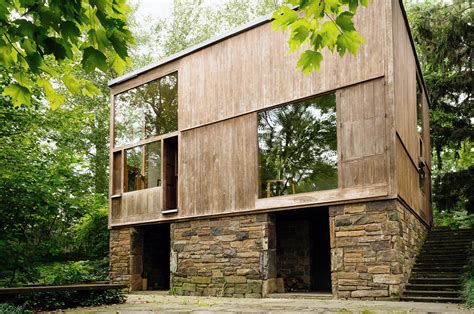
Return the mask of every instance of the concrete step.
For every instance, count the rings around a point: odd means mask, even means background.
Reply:
[[[434,297],[456,297],[454,298],[461,297],[461,296],[459,291],[449,291],[429,290],[425,290],[427,291],[421,290],[405,290],[404,296],[407,297],[411,297],[415,296],[415,297],[419,296]]]
[[[431,271],[413,271],[411,275],[413,279],[414,278],[457,278],[461,276],[463,272],[451,272]]]
[[[423,245],[423,248],[427,248],[434,249],[443,250],[447,249],[452,250],[466,250],[464,249],[470,250],[471,248],[471,243],[437,243],[431,242],[433,243],[427,243]]]
[[[401,296],[401,301],[422,302],[430,302],[451,303],[463,303],[463,299],[460,297],[441,297],[411,296]]]
[[[449,256],[451,255],[453,258],[460,257],[467,257],[469,254],[469,249],[465,248],[457,249],[451,249],[447,248],[443,249],[437,248],[423,248],[420,252],[419,256]]]
[[[433,259],[446,260],[446,259],[454,261],[464,261],[469,259],[469,255],[467,252],[463,253],[459,253],[457,254],[453,253],[449,254],[449,252],[443,253],[444,254],[436,253],[432,253],[425,252],[419,254],[416,260],[423,259]]]
[[[453,285],[457,285],[461,284],[462,281],[460,277],[452,277],[432,278],[415,278],[413,277],[409,279],[409,284],[424,284],[443,285],[447,285],[451,284]]]
[[[454,272],[454,273],[458,272],[462,272],[463,268],[463,266],[459,266],[441,265],[422,265],[424,266],[415,265],[412,270],[412,272]]]
[[[446,262],[444,263],[440,261],[429,261],[427,262],[417,262],[414,266],[415,268],[420,269],[437,269],[441,267],[465,267],[466,263],[467,262]]]
[[[423,246],[423,248],[428,248],[432,249],[445,250],[443,249],[456,250],[469,249],[471,248],[471,244],[469,243],[428,243]]]
[[[451,253],[447,252],[445,254],[435,253],[429,253],[427,252],[422,254],[420,253],[417,257],[417,259],[430,258],[444,259],[446,258],[450,260],[466,260],[469,258],[469,254],[466,252],[462,252],[458,254]]]
[[[410,283],[406,285],[406,290],[412,291],[414,290],[433,291],[461,291],[462,287],[461,283],[457,284],[414,284]]]
[[[465,237],[446,238],[440,237],[441,238],[433,237],[428,237],[427,239],[426,237],[425,243],[464,243],[468,244],[472,242],[472,239],[468,238],[470,237],[463,238]]]
[[[429,238],[434,238],[432,237],[439,238],[453,238],[457,236],[463,236],[468,238],[468,237],[472,236],[472,232],[470,231],[437,231],[433,232],[429,232],[431,233],[426,237]]]
[[[415,266],[428,265],[446,265],[459,266],[463,266],[467,264],[469,259],[465,258],[467,259],[459,259],[455,260],[451,259],[417,259],[415,264],[417,265]]]

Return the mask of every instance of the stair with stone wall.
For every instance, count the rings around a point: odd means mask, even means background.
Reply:
[[[409,301],[434,302],[444,302],[461,303],[462,279],[463,270],[469,260],[472,248],[473,230],[469,229],[451,230],[447,228],[437,227],[430,231],[413,268],[410,279],[400,300]]]

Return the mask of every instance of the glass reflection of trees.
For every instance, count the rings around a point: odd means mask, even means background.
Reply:
[[[173,73],[122,93],[115,96],[115,146],[121,146],[137,142],[140,140],[172,132],[177,130],[178,117],[177,113],[178,105],[178,77],[177,73]]]
[[[258,113],[258,133],[260,180],[259,197],[263,198],[298,193],[338,188],[337,161],[336,110],[336,98],[334,93],[313,98],[297,103],[283,106]]]
[[[143,189],[161,186],[161,142],[157,141],[146,145],[134,147],[126,150],[126,191],[130,192]]]

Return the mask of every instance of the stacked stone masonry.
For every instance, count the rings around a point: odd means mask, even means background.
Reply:
[[[130,228],[122,228],[118,229],[114,229],[110,230],[110,249],[109,253],[110,257],[110,277],[114,283],[126,284],[129,285],[130,283],[130,263],[131,243]]]
[[[173,293],[180,295],[230,296],[237,297],[260,297],[267,292],[268,279],[276,277],[275,264],[275,226],[269,214],[259,214],[222,218],[206,219],[175,223],[171,224],[171,287]]]
[[[256,214],[218,218],[214,218],[172,223],[170,227],[171,248],[170,257],[170,282],[171,292],[178,295],[230,296],[235,297],[262,297],[269,293],[283,290],[283,281],[277,278],[277,264],[283,271],[288,260],[277,257],[277,242],[275,216],[271,214]],[[418,251],[427,232],[426,226],[398,200],[390,200],[355,204],[333,206],[329,208],[332,292],[335,298],[366,299],[394,299],[399,298],[407,282]],[[110,276],[113,282],[125,283],[129,285],[131,290],[141,290],[143,269],[143,242],[138,228],[128,228],[111,229],[110,240]],[[304,258],[300,264],[304,269]]]
[[[394,299],[399,298],[409,277],[416,255],[426,235],[427,229],[420,221],[397,200],[345,205],[330,207],[331,249],[331,264],[333,295],[337,298],[366,299]]]

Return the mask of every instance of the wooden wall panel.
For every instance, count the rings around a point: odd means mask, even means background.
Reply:
[[[398,172],[398,178],[399,196],[423,219],[427,222],[429,222],[431,218],[429,208],[425,207],[428,205],[427,200],[428,194],[421,192],[418,173],[409,156],[406,152],[399,139],[397,139],[396,154],[396,160]],[[425,190],[429,184],[425,183]]]
[[[179,217],[229,212],[255,208],[255,203],[257,184],[257,118],[255,113],[184,132],[181,134],[178,198],[180,212]]]
[[[271,24],[267,23],[192,54],[182,59],[179,65],[180,103],[179,126],[180,130],[210,123],[275,105],[306,97],[384,75],[385,67],[385,40],[386,36],[385,9],[386,2],[382,0],[373,0],[367,9],[361,8],[355,18],[355,22],[366,43],[361,49],[357,57],[348,54],[343,58],[325,51],[321,71],[307,76],[303,75],[296,65],[298,54],[288,56],[286,43],[287,35],[271,30]]]
[[[418,166],[420,155],[420,137],[417,130],[417,110],[416,105],[417,65],[411,42],[400,5],[398,0],[392,0],[393,54],[393,78],[396,140],[396,178],[399,196],[403,198],[408,205],[423,218],[425,222],[430,223],[431,211],[429,200],[431,192],[429,187],[425,193],[421,192],[419,181]],[[429,110],[426,95],[423,95],[423,120],[424,124],[423,145],[423,156],[430,166],[429,121]]]
[[[117,206],[112,208],[112,224],[118,224],[126,222],[129,223],[144,221],[152,219],[156,219],[160,217],[162,208],[162,187],[157,187],[131,192],[123,193],[121,198],[114,198],[112,204],[117,204]],[[121,199],[121,205],[119,203]]]
[[[340,186],[343,188],[376,184],[386,183],[388,174],[387,154],[386,149],[387,142],[385,137],[386,123],[385,88],[384,79],[377,79],[343,89],[338,92],[339,141],[340,155]]]
[[[400,7],[397,1],[394,0],[393,15],[394,41],[394,89],[395,119],[396,129],[402,141],[413,159],[417,161],[418,155],[418,142],[416,124],[417,123],[416,116],[417,112],[416,105],[416,63],[412,48]]]

